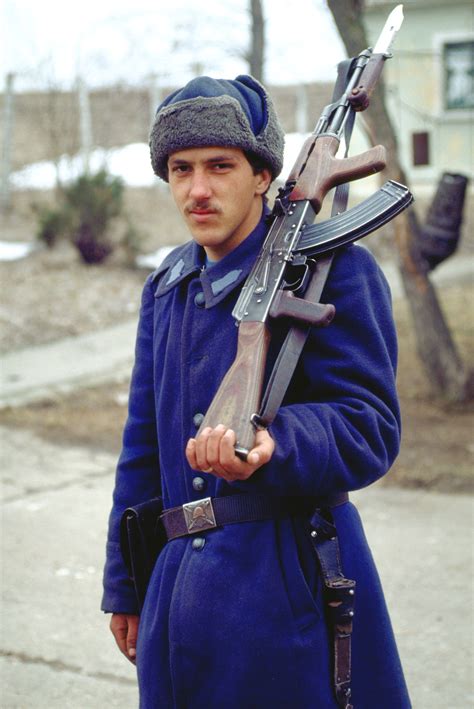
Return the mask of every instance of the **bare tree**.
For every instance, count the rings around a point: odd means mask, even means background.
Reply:
[[[265,24],[261,0],[250,0],[250,5],[249,10],[251,17],[251,30],[250,45],[247,58],[251,75],[255,77],[258,81],[263,81],[264,51],[265,43],[264,34]]]
[[[429,266],[419,250],[420,229],[415,210],[410,207],[394,221],[395,238],[399,255],[399,270],[410,307],[415,330],[419,357],[435,394],[449,401],[462,402],[472,395],[472,376],[465,368],[452,337],[439,303],[436,292],[429,278]],[[381,80],[371,99],[370,109],[364,115],[368,128],[367,133],[372,143],[380,143],[386,147],[388,155],[388,166],[381,175],[384,181],[388,178],[407,184],[407,178],[399,161],[396,135],[386,106],[383,80]],[[364,4],[363,0],[327,0],[328,7],[333,15],[339,33],[349,56],[355,56],[369,44],[362,21]]]

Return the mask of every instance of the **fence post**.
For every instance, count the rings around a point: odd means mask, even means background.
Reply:
[[[150,131],[155,119],[156,111],[158,106],[161,102],[161,98],[162,92],[160,84],[160,74],[153,73],[150,77],[149,88],[148,92],[149,102],[149,123],[150,121],[149,129]]]
[[[93,143],[92,126],[90,102],[88,89],[85,82],[82,77],[78,77],[77,82],[78,97],[80,118],[80,149],[83,161],[83,170],[84,174],[89,174],[90,170],[90,157]]]
[[[308,96],[307,87],[304,83],[297,86],[296,101],[296,133],[304,134],[308,132]]]
[[[14,73],[8,73],[6,77],[4,99],[3,122],[2,130],[3,136],[3,144],[0,171],[0,208],[2,212],[6,212],[10,206],[10,183],[11,161],[11,149],[13,132],[14,112]]]

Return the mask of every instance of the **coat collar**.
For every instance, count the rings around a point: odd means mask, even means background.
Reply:
[[[162,263],[151,276],[152,281],[157,282],[155,297],[163,296],[192,275],[198,273],[205,298],[205,308],[211,308],[222,300],[234,289],[245,280],[254,263],[268,230],[266,219],[269,213],[268,207],[264,206],[262,217],[257,226],[239,246],[222,259],[206,267],[204,249],[193,241],[188,242],[174,250]]]

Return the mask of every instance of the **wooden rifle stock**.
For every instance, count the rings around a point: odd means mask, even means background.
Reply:
[[[259,409],[265,372],[265,367],[270,339],[270,334],[265,322],[242,322],[239,327],[238,341],[236,358],[224,378],[210,406],[200,427],[200,431],[207,427],[214,428],[221,423],[237,433],[236,453],[244,458],[254,445],[255,435],[255,429],[252,423],[252,417]]]

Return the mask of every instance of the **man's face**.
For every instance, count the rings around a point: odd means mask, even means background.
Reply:
[[[255,175],[242,150],[236,148],[218,147],[188,148],[174,153],[168,158],[169,182],[173,197],[195,241],[204,247],[208,257],[212,260],[219,260],[239,245],[257,225],[262,213],[262,196],[269,186],[271,179],[270,170],[265,170]]]

